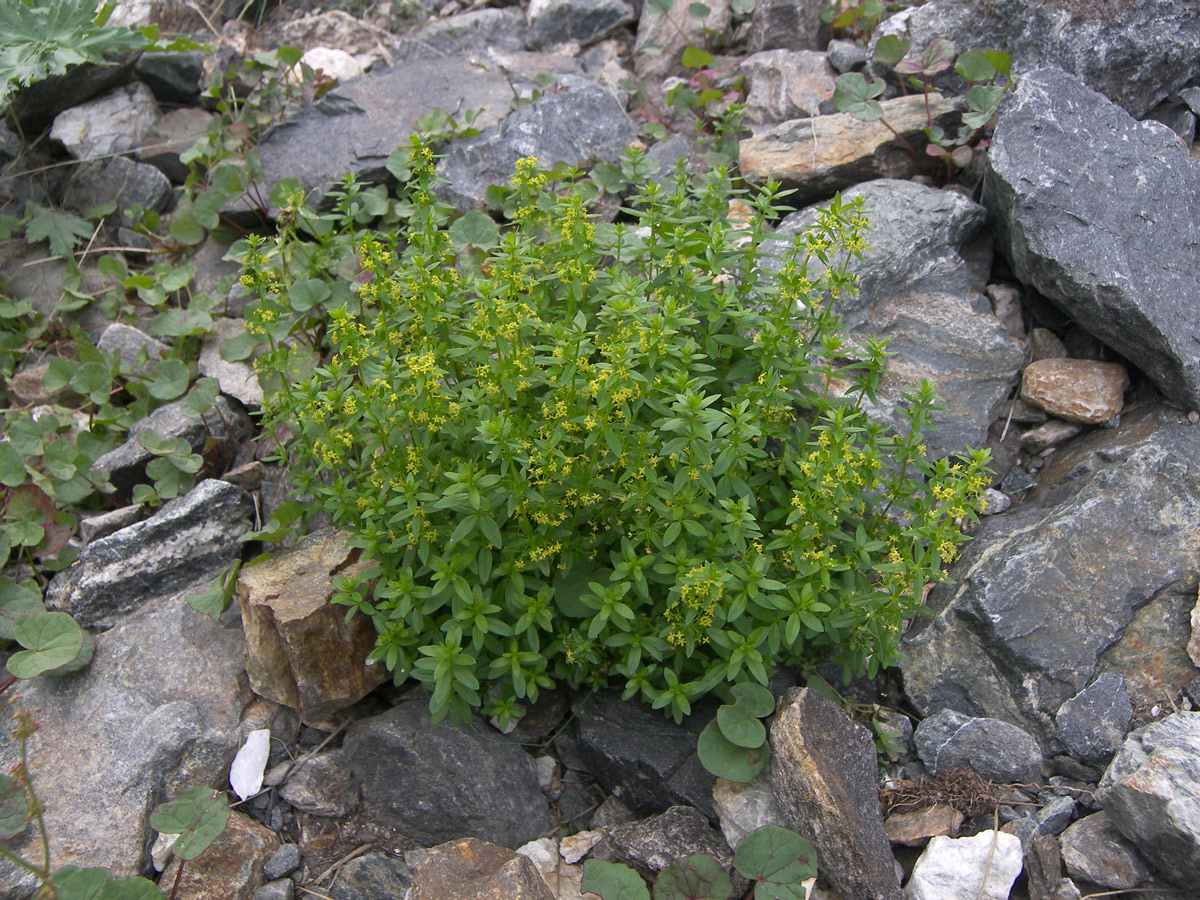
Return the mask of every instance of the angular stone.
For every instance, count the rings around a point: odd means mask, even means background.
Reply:
[[[1058,842],[1052,835],[1037,835],[1032,839],[1025,861],[1025,867],[1030,900],[1051,900],[1062,878],[1062,865]]]
[[[950,570],[953,587],[936,588],[928,599],[934,616],[910,631],[903,641],[902,669],[908,699],[925,714],[944,708],[1016,723],[1048,747],[1055,739],[1054,715],[1062,704],[1105,672],[1121,673],[1134,706],[1149,706],[1177,693],[1196,673],[1187,655],[1188,613],[1195,600],[1195,561],[1200,555],[1200,446],[1177,414],[1153,408],[1125,414],[1119,431],[1100,430],[1079,437],[1052,455],[1039,474],[1040,487],[1022,504],[1004,515],[983,519],[961,558]]]
[[[543,838],[536,841],[530,842],[517,849],[517,853],[530,860],[556,900],[591,900],[582,889],[583,867],[567,864],[559,852],[558,842],[552,838]]]
[[[444,722],[431,726],[428,704],[423,700],[404,702],[386,713],[351,724],[343,746],[344,759],[361,782],[365,806],[377,819],[425,845],[466,835],[514,847],[535,839],[554,827],[547,804],[538,787],[535,763],[519,746],[487,739],[485,724],[479,719],[472,730]]]
[[[297,809],[314,816],[343,818],[351,814],[359,803],[359,787],[340,750],[334,750],[311,757],[297,767],[280,789],[279,797]]]
[[[174,206],[175,195],[167,177],[155,166],[119,156],[84,162],[76,167],[63,198],[63,205],[79,213],[110,202],[116,203],[116,212],[121,222],[129,226],[133,221],[125,212],[136,207],[149,212],[164,213]]]
[[[617,28],[634,23],[634,8],[624,0],[531,0],[527,12],[529,27],[527,40],[531,49],[540,49],[570,42],[586,46],[601,40]]]
[[[870,247],[860,261],[851,261],[850,270],[859,277],[858,295],[839,297],[832,308],[854,341],[886,336],[892,356],[882,379],[877,406],[868,408],[873,417],[894,429],[906,428],[903,395],[917,388],[922,380],[932,380],[945,408],[932,414],[933,429],[925,437],[934,458],[985,444],[990,423],[1003,412],[1024,361],[1024,346],[1006,332],[983,293],[990,273],[991,253],[983,209],[959,194],[896,180],[876,180],[844,192],[843,200],[862,198],[871,227],[865,236]],[[785,217],[775,232],[779,237],[800,234],[817,221],[815,207]],[[785,243],[774,239],[764,242],[764,251],[781,256]],[[809,267],[809,277],[816,277],[815,262]]]
[[[824,53],[812,50],[796,51],[778,49],[759,52],[743,59],[737,71],[746,77],[746,120],[753,126],[773,125],[784,121],[819,115],[820,103],[832,99],[836,86],[835,81],[836,73]]]
[[[404,858],[414,872],[409,900],[444,900],[451,897],[461,900],[556,900],[530,860],[506,848],[472,838],[443,843],[433,849],[409,851]]]
[[[297,82],[301,80],[302,66],[309,66],[318,77],[330,80],[333,84],[343,84],[364,75],[366,71],[364,67],[354,56],[342,49],[318,46],[305,51],[296,67],[289,73],[289,77],[294,78]]]
[[[212,407],[199,418],[184,415],[181,401],[174,401],[159,408],[130,428],[125,444],[99,457],[93,467],[106,474],[120,496],[129,497],[134,485],[147,482],[145,467],[155,456],[137,441],[137,435],[146,430],[152,431],[163,439],[184,439],[194,452],[210,459],[218,455],[206,445],[211,438],[219,441],[219,453],[231,460],[237,447],[250,436],[252,425],[247,414],[238,404],[218,395]]]
[[[342,866],[330,890],[330,896],[335,900],[379,900],[383,898],[404,898],[408,896],[406,892],[412,883],[412,874],[404,860],[395,858],[385,853],[376,851],[365,853]]]
[[[1052,419],[1042,424],[1029,430],[1022,434],[1020,440],[1022,449],[1031,454],[1039,454],[1066,441],[1080,433],[1083,429],[1082,425],[1072,422],[1067,422],[1060,419]]]
[[[1200,712],[1179,712],[1137,730],[1130,735],[1105,772],[1097,793],[1098,799],[1114,825],[1158,871],[1164,877],[1182,887],[1193,887],[1200,876]]]
[[[144,53],[137,60],[135,67],[138,77],[153,93],[156,100],[170,104],[193,104],[199,99],[203,69],[204,52],[199,50],[190,51]]]
[[[1130,382],[1124,365],[1073,359],[1047,359],[1031,363],[1022,374],[1021,399],[1065,421],[1087,424],[1101,424],[1119,414],[1124,404],[1123,395]]]
[[[283,843],[263,865],[263,874],[269,881],[284,878],[300,867],[302,857],[299,845],[292,843]]]
[[[1057,737],[1071,756],[1086,765],[1105,766],[1121,746],[1131,725],[1133,709],[1123,678],[1113,672],[1101,676],[1083,690],[1063,703],[1056,713],[1055,720]]]
[[[367,617],[355,614],[347,623],[345,612],[330,603],[335,573],[352,579],[367,567],[347,544],[347,535],[330,528],[307,535],[292,548],[243,569],[238,580],[238,594],[246,637],[247,674],[255,693],[296,709],[305,723],[330,730],[340,724],[339,713],[391,677],[385,666],[364,663],[376,644],[376,631]]]
[[[560,93],[549,93],[509,114],[499,125],[486,129],[478,136],[453,142],[437,166],[437,174],[450,182],[439,186],[439,195],[458,209],[464,211],[483,205],[487,187],[493,184],[510,184],[517,160],[526,157],[536,157],[543,168],[550,168],[559,163],[586,168],[589,163],[602,160],[615,161],[636,136],[636,130],[621,103],[608,89],[587,81],[573,81],[573,89]]]
[[[276,834],[238,811],[233,811],[223,831],[204,853],[186,863],[178,880],[179,896],[195,900],[250,900],[255,891],[265,883],[261,867],[281,845]],[[178,858],[173,858],[163,871],[162,880],[163,885],[173,885],[180,862]]]
[[[891,843],[913,847],[925,845],[930,838],[938,836],[955,837],[963,821],[963,814],[949,805],[943,804],[937,804],[919,810],[890,814],[885,822],[885,833]]]
[[[82,518],[79,523],[79,538],[85,546],[93,541],[110,535],[139,521],[145,511],[145,504],[134,504],[106,512],[98,515]]]
[[[186,180],[189,173],[189,166],[181,161],[181,155],[191,149],[199,139],[207,135],[214,114],[201,109],[189,107],[173,110],[165,114],[146,136],[138,153],[138,159],[157,168],[172,182],[180,184]]]
[[[779,48],[795,50],[809,49],[814,50],[821,49],[820,34],[822,28],[821,13],[828,4],[820,0],[756,0],[746,47],[750,53]]]
[[[293,900],[295,893],[295,883],[290,879],[282,879],[274,881],[269,881],[253,893],[251,900]]]
[[[391,55],[389,48],[396,38],[391,32],[340,9],[333,9],[292,19],[279,25],[279,35],[282,42],[305,52],[318,47],[336,48],[354,56],[364,69],[378,62],[390,63]]]
[[[697,740],[705,724],[715,713],[715,709],[693,709],[693,714],[681,724],[674,723],[642,703],[621,701],[619,693],[603,690],[576,707],[575,726],[583,767],[608,791],[620,797],[623,803],[636,812],[652,812],[671,806],[684,804],[696,807],[711,818],[717,818],[712,806],[713,775],[702,766],[696,753]]]
[[[943,710],[922,721],[915,731],[914,738],[919,755],[932,776],[944,772],[952,772],[961,766],[967,766],[988,780],[1000,783],[1035,783],[1041,776],[1042,755],[1038,742],[1019,728],[1008,723],[995,719],[969,717],[950,710]]]
[[[424,59],[437,59],[457,55],[477,55],[481,47],[520,50],[525,46],[527,26],[525,13],[520,8],[511,7],[501,9],[491,8],[462,13],[433,21],[413,35],[401,39],[395,43],[395,65],[399,68],[402,64]]]
[[[266,197],[275,181],[285,177],[297,178],[305,190],[323,193],[346,173],[353,172],[360,181],[384,183],[389,177],[384,163],[397,148],[407,144],[419,117],[439,108],[452,111],[482,108],[474,127],[485,128],[498,122],[508,111],[513,95],[507,84],[462,56],[442,58],[436,66],[419,65],[399,66],[337,87],[316,103],[272,129],[258,145],[264,174],[260,190]]]
[[[1060,840],[1062,860],[1072,878],[1086,880],[1105,888],[1119,891],[1135,888],[1149,877],[1149,869],[1132,844],[1117,831],[1107,813],[1100,811],[1078,821],[1064,831]]]
[[[30,739],[29,755],[56,865],[103,866],[119,876],[139,874],[149,868],[148,849],[154,838],[147,819],[154,806],[188,788],[215,783],[241,742],[238,720],[245,700],[238,683],[243,670],[241,630],[234,617],[218,623],[192,609],[179,593],[148,602],[109,631],[97,635],[94,660],[86,671],[64,678],[42,677],[20,683],[23,707],[38,710],[39,731]],[[17,747],[7,728],[0,730],[0,764],[5,770],[17,761]],[[35,858],[29,845],[24,858]]]
[[[682,67],[681,57],[688,45],[704,49],[711,46],[710,34],[723,35],[730,26],[732,15],[729,0],[715,0],[704,4],[710,13],[702,19],[693,18],[689,13],[690,0],[675,0],[666,14],[655,13],[647,4],[642,6],[634,52],[634,67],[640,79],[660,80],[670,75],[682,75],[689,70]],[[661,48],[661,52],[651,53],[646,49],[651,46]]]
[[[1021,842],[1015,836],[995,831],[985,831],[971,837],[954,839],[940,836],[932,839],[914,866],[911,877],[904,890],[904,900],[1007,900],[1012,886],[1022,869]]]
[[[952,39],[960,52],[969,48],[993,48],[1010,53],[1017,75],[1045,66],[1054,66],[1075,74],[1083,82],[1139,118],[1175,90],[1194,81],[1200,73],[1200,7],[1174,0],[1118,0],[1093,4],[1078,0],[990,0],[985,5],[971,0],[935,0],[886,19],[876,31],[870,47],[872,54],[879,39],[888,34],[911,38],[915,51],[925,47],[936,38]],[[944,76],[951,85],[962,86],[961,79]]]
[[[135,82],[62,112],[55,118],[50,137],[61,142],[76,159],[87,160],[119,154],[135,152],[158,121],[161,115],[152,93],[145,85]]]
[[[212,328],[202,341],[197,370],[200,375],[216,378],[221,392],[236,399],[245,406],[254,408],[261,407],[263,402],[263,392],[253,365],[242,361],[229,362],[220,356],[220,347],[223,342],[247,333],[241,320],[221,317],[214,319]]]
[[[16,403],[25,406],[34,406],[55,404],[65,406],[75,406],[81,397],[66,385],[52,392],[46,390],[44,379],[53,359],[49,358],[35,365],[25,367],[14,373],[7,381],[8,393]]]
[[[895,134],[878,121],[867,123],[845,113],[786,121],[740,141],[739,164],[744,177],[756,185],[772,179],[797,190],[790,202],[808,203],[830,196],[836,191],[877,178],[907,179],[918,172],[923,161],[918,159],[896,139]],[[920,95],[912,95],[882,102],[884,117],[919,152],[926,143],[923,130],[927,124],[925,102]],[[935,124],[949,129],[956,118],[962,101],[949,100],[933,92],[928,99]]]
[[[65,73],[40,80],[16,93],[11,99],[10,111],[26,135],[38,134],[51,127],[55,118],[61,113],[114,88],[126,85],[131,80],[134,58],[141,54],[131,54],[117,64],[97,64],[87,63],[69,67]]]
[[[1067,349],[1060,338],[1053,332],[1045,328],[1033,328],[1030,332],[1030,340],[1032,361],[1057,358],[1065,358],[1069,356]]]
[[[243,490],[221,481],[209,479],[200,483],[187,494],[164,505],[156,515],[89,544],[70,567],[53,578],[45,594],[48,608],[70,613],[82,626],[108,626],[149,600],[211,580],[241,553],[240,537],[250,530],[254,509],[252,500]]]
[[[654,878],[678,859],[698,853],[710,855],[726,870],[734,884],[734,896],[742,896],[749,884],[732,866],[732,852],[722,836],[710,826],[707,817],[694,808],[678,806],[669,809],[659,815],[611,829],[609,833],[615,853],[613,861],[622,862]]]
[[[772,781],[779,807],[790,827],[811,841],[820,862],[822,875],[842,897],[868,897],[874,900],[898,900],[900,892],[875,788],[876,756],[874,741],[866,728],[851,721],[842,710],[810,688],[794,689],[781,698],[770,730]]]
[[[1200,202],[1200,171],[1160,125],[1140,122],[1063,71],[1047,68],[1025,74],[1002,109],[988,153],[982,202],[989,210],[998,249],[1009,259],[1016,276],[1061,307],[1077,324],[1139,367],[1166,396],[1190,408],[1200,408],[1200,344],[1194,340],[1194,311],[1200,300],[1200,275],[1176,262],[1200,253],[1200,226],[1187,211]]]
[[[870,55],[866,48],[856,41],[840,39],[830,40],[826,48],[826,55],[833,68],[839,73],[846,73],[860,68],[868,62]]]
[[[169,350],[168,346],[137,328],[116,321],[107,327],[97,342],[97,349],[120,355],[121,372],[144,372],[151,361],[159,359]],[[144,358],[145,362],[139,362]]]
[[[717,813],[721,830],[730,848],[735,849],[742,838],[756,829],[769,825],[786,827],[782,813],[777,804],[768,773],[764,771],[751,781],[744,783],[734,782],[718,777],[713,787],[713,803]]]

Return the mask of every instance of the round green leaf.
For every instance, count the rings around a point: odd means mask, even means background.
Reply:
[[[767,717],[775,710],[775,698],[768,689],[754,682],[742,682],[733,686],[730,691],[731,695],[735,698],[735,705],[744,708],[749,714],[759,718]]]
[[[955,68],[964,79],[969,82],[981,82],[990,81],[995,75],[997,70],[990,60],[978,49],[973,48],[966,51],[958,57]]]
[[[451,225],[449,233],[455,247],[460,249],[469,246],[487,249],[496,245],[499,237],[499,227],[491,217],[481,210],[473,210],[468,212]]]
[[[159,887],[152,882],[144,878],[135,876],[116,879],[103,885],[95,900],[162,900],[165,896]]]
[[[28,822],[29,802],[24,790],[10,775],[0,774],[0,840],[11,840],[23,832]]]
[[[597,894],[604,900],[650,900],[650,894],[641,877],[632,869],[622,864],[592,859],[586,862],[581,886],[583,891]]]
[[[714,57],[706,51],[692,46],[687,46],[683,52],[681,58],[681,64],[686,68],[702,69],[712,64]]]
[[[331,288],[323,282],[316,279],[309,279],[294,284],[288,293],[289,300],[293,309],[298,312],[305,312],[325,302],[331,295]]]
[[[769,758],[769,751],[766,745],[756,749],[749,749],[737,746],[723,736],[715,719],[703,729],[698,741],[697,750],[701,763],[712,773],[729,781],[747,782],[753,779],[763,768]]]
[[[205,239],[205,231],[198,222],[194,209],[190,205],[186,206],[181,204],[171,217],[169,228],[170,235],[181,244],[188,246],[200,244]]]
[[[775,900],[789,900],[793,897],[804,898],[801,882],[817,874],[816,858],[810,843],[804,838],[788,829],[775,826],[764,826],[743,837],[735,850],[733,864],[743,876],[756,883],[755,896]]]
[[[894,66],[902,60],[908,51],[910,44],[909,39],[902,39],[895,35],[885,35],[878,40],[874,56],[876,61],[883,64]]]
[[[198,787],[183,792],[178,798],[157,808],[150,818],[150,825],[161,833],[180,834],[173,848],[174,855],[184,860],[196,859],[221,834],[230,816],[227,799],[221,794],[215,794],[210,788]]]
[[[59,612],[32,613],[18,619],[13,626],[15,639],[26,649],[16,653],[8,660],[7,667],[10,673],[19,678],[30,678],[47,671],[72,663],[79,655],[84,643],[83,630],[68,614]]]
[[[716,719],[722,735],[732,743],[742,748],[753,749],[763,746],[766,740],[766,730],[762,722],[756,717],[749,713],[745,707],[736,704],[723,706],[718,709]]]
[[[62,357],[54,357],[49,363],[43,375],[43,385],[48,392],[53,393],[59,391],[68,385],[79,369],[79,364],[73,360]]]
[[[96,900],[103,886],[111,880],[111,873],[105,868],[80,868],[72,866],[62,866],[51,875],[51,882],[59,900]]]
[[[186,391],[190,380],[190,374],[186,365],[178,360],[160,360],[155,365],[152,378],[147,385],[148,392],[156,399],[167,401],[176,399]]]
[[[75,673],[86,669],[93,661],[96,645],[95,639],[88,631],[83,631],[83,644],[75,659],[46,673],[48,677],[56,677]]]
[[[733,888],[729,875],[711,855],[701,853],[687,856],[673,862],[659,877],[655,885],[654,900],[728,900]]]
[[[8,487],[14,487],[24,483],[26,476],[26,472],[23,459],[10,442],[0,443],[0,483]]]
[[[77,393],[90,397],[94,403],[102,403],[108,400],[112,384],[112,376],[107,366],[99,362],[91,362],[83,364],[70,380],[70,387]]]

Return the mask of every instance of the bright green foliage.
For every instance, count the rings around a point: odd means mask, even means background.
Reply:
[[[583,891],[597,894],[604,900],[650,900],[650,894],[642,878],[631,868],[622,864],[598,860],[588,860],[584,865],[584,873],[581,885]]]
[[[6,104],[14,90],[66,71],[68,67],[86,62],[102,62],[107,54],[141,49],[149,43],[146,36],[138,32],[105,24],[115,4],[109,3],[98,12],[92,0],[5,0],[0,6],[0,105]]]
[[[801,883],[817,874],[816,856],[807,840],[790,830],[775,826],[764,826],[747,835],[739,842],[734,854],[733,863],[738,872],[754,884],[754,896],[760,900],[803,900],[807,895]]]
[[[13,629],[15,639],[25,649],[13,654],[7,661],[8,672],[19,678],[32,678],[44,672],[73,664],[84,649],[84,637],[82,629],[68,614],[59,612],[44,612],[22,616],[15,621]]]
[[[532,159],[520,162],[513,182],[515,223],[488,252],[455,260],[445,209],[433,200],[433,155],[418,142],[411,150],[411,224],[404,246],[382,234],[360,234],[360,274],[352,299],[331,311],[331,353],[311,376],[287,383],[268,402],[267,422],[298,434],[288,453],[299,483],[376,565],[334,599],[373,619],[380,637],[373,657],[430,689],[433,715],[465,717],[495,687],[500,704],[532,702],[549,686],[617,684],[679,720],[697,697],[747,680],[765,684],[771,667],[820,652],[859,672],[894,664],[901,626],[919,610],[924,586],[965,540],[954,520],[970,516],[988,480],[985,451],[965,463],[926,463],[920,434],[936,401],[930,384],[912,397],[905,433],[889,436],[859,405],[874,392],[886,358],[882,342],[848,347],[825,296],[853,291],[847,258],[865,247],[866,216],[858,206],[834,201],[814,230],[796,240],[778,272],[764,265],[758,249],[777,189],[748,198],[755,212],[745,224],[728,220],[728,202],[739,194],[721,169],[694,185],[681,170],[669,185],[642,185],[630,201],[631,224],[595,226],[570,178],[555,187]],[[292,325],[283,248],[255,241],[248,248],[245,281],[259,292],[246,323],[272,345],[259,370],[268,375],[295,371],[298,351],[283,342]]]
[[[766,728],[760,720],[774,712],[775,699],[767,689],[753,682],[740,682],[729,690],[734,702],[720,706],[715,717],[703,730],[698,741],[698,754],[702,764],[712,773],[731,781],[744,782],[752,780],[768,762],[770,757]]]
[[[187,789],[174,800],[160,806],[150,817],[149,824],[162,833],[179,835],[172,849],[173,854],[183,860],[192,860],[206,850],[224,829],[231,814],[226,796],[203,787]]]

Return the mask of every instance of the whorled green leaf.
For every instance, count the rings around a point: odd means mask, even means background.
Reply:
[[[731,879],[723,867],[710,855],[701,853],[687,856],[673,862],[657,879],[654,889],[654,900],[728,900],[733,889]]]
[[[803,837],[788,829],[775,826],[764,826],[743,837],[735,851],[733,861],[735,868],[745,877],[755,883],[755,897],[764,900],[804,900],[805,892],[801,883],[817,874],[817,860],[811,844]]]
[[[29,820],[29,800],[25,791],[16,780],[6,774],[0,774],[0,840],[10,840],[20,835],[25,829]]]
[[[18,619],[13,626],[14,638],[25,649],[12,655],[7,662],[8,671],[14,676],[27,679],[71,663],[78,657],[83,647],[84,637],[82,629],[68,614],[59,612],[46,612],[27,615]]]
[[[720,707],[715,718],[723,737],[739,747],[750,749],[761,747],[766,742],[766,729],[762,722],[745,707],[734,704]]]
[[[749,749],[735,745],[722,735],[716,718],[705,727],[698,740],[697,752],[701,762],[707,770],[718,776],[730,781],[747,782],[751,780],[762,770],[769,758],[769,750],[766,744],[756,749]]]
[[[230,810],[225,796],[203,787],[195,787],[185,791],[174,800],[159,806],[150,817],[150,826],[163,833],[180,835],[173,847],[173,854],[183,860],[192,860],[204,852],[223,831],[230,816]]]
[[[752,682],[740,682],[732,687],[730,691],[735,700],[735,705],[745,708],[750,715],[760,718],[770,715],[775,710],[775,698],[768,689],[759,684]]]
[[[581,886],[583,891],[597,894],[604,900],[650,900],[650,894],[640,875],[629,867],[622,864],[592,859],[586,862]]]

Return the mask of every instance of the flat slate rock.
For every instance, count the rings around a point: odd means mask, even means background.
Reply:
[[[1193,212],[1200,204],[1200,169],[1165,125],[1136,121],[1122,109],[1060,69],[1046,68],[1026,74],[1003,106],[987,158],[982,203],[988,208],[998,251],[1010,260],[1016,277],[1058,304],[1077,324],[1142,369],[1167,397],[1192,409],[1200,408],[1200,342],[1196,341],[1195,311],[1200,305],[1200,271],[1185,262],[1200,256],[1200,225]]]

